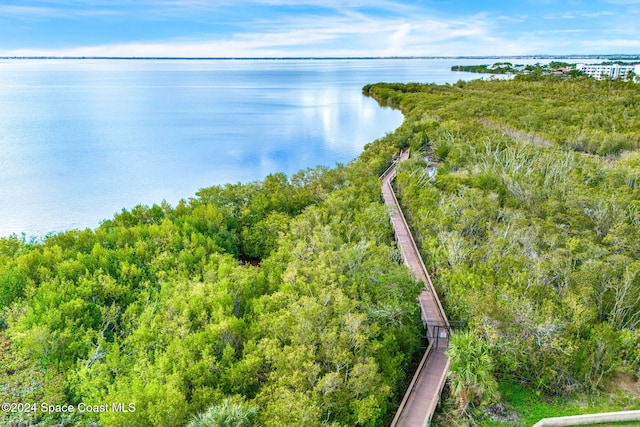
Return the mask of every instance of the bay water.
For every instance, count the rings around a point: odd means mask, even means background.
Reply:
[[[41,237],[49,233],[78,228],[92,228],[124,208],[129,209],[138,204],[168,202],[174,206],[180,199],[192,197],[199,188],[218,184],[257,181],[274,172],[292,173],[318,165],[333,166],[338,162],[346,163],[358,156],[364,145],[399,127],[403,119],[400,112],[382,107],[361,93],[363,85],[382,81],[444,83],[480,77],[476,74],[450,72],[451,65],[483,63],[487,61],[446,59],[230,60],[38,59],[0,59],[0,237],[24,233],[28,237]]]

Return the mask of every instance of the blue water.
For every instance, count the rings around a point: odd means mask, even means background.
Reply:
[[[230,182],[247,182],[261,179],[273,172],[292,174],[307,167],[349,162],[359,154],[364,145],[401,125],[401,113],[381,106],[360,94],[364,84],[382,81],[406,82],[413,81],[442,83],[479,77],[465,73],[451,73],[450,66],[461,63],[479,63],[474,61],[420,59],[406,60],[87,60],[0,59],[0,237],[14,233],[35,236],[76,228],[94,227],[124,208],[167,201],[171,204],[192,196],[199,188]]]

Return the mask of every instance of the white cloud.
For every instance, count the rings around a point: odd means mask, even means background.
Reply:
[[[257,31],[237,34],[232,37],[223,38],[215,35],[198,39],[175,39],[158,42],[145,42],[79,47],[55,51],[47,50],[22,49],[5,52],[8,56],[123,56],[148,57],[168,56],[185,57],[253,57],[276,56],[451,56],[455,55],[512,54],[522,53],[522,45],[492,36],[492,29],[484,17],[473,17],[467,20],[443,20],[422,18],[411,21],[399,19],[371,18],[355,21],[348,17],[336,18],[307,17],[303,19],[289,19],[283,26],[267,22],[256,22]]]
[[[25,20],[42,20],[47,19],[92,16],[100,16],[117,15],[121,13],[116,10],[107,8],[58,8],[43,6],[28,6],[6,5],[0,5],[0,15]]]
[[[395,11],[408,10],[417,10],[415,7],[407,4],[390,0],[238,0],[250,3],[272,6],[310,6],[322,8],[341,9],[357,9],[361,8],[391,10]]]
[[[591,49],[596,52],[613,52],[621,49],[625,50],[630,49],[640,49],[640,40],[636,38],[630,38],[628,39],[608,39],[592,40],[581,42],[581,45],[587,48]]]
[[[599,18],[605,16],[613,16],[616,14],[612,11],[607,11],[609,10],[605,11],[601,11],[588,13],[584,13],[580,16],[582,16],[590,18]]]
[[[24,6],[10,5],[0,5],[0,14],[6,16],[18,16],[30,18],[36,17],[37,18],[45,17],[49,17],[57,15],[61,15],[59,11],[53,8],[47,7]]]
[[[390,56],[399,52],[402,52],[408,42],[408,37],[412,29],[412,25],[408,23],[404,23],[399,25],[398,29],[394,32],[390,34],[387,42],[388,44],[387,49],[389,53],[387,56]]]
[[[530,18],[526,15],[518,15],[510,16],[502,15],[496,18],[499,21],[513,23],[521,23],[525,22]]]
[[[0,53],[9,56],[79,56],[188,57],[354,56],[445,56],[468,55],[519,55],[549,53],[588,53],[602,50],[599,45],[592,48],[585,41],[574,42],[566,35],[585,31],[581,29],[566,28],[505,33],[501,25],[530,21],[527,15],[504,16],[485,13],[468,16],[456,16],[446,15],[389,0],[236,0],[233,7],[248,7],[252,5],[313,6],[337,9],[331,13],[315,15],[310,12],[291,14],[280,14],[276,17],[250,18],[234,25],[239,29],[233,34],[208,34],[164,40],[136,41],[55,50],[43,49],[16,49]],[[119,3],[154,9],[151,13],[168,17],[172,9],[189,10],[210,10],[230,4],[231,0],[206,1],[202,0],[127,0]],[[68,0],[65,4],[76,13],[117,13],[107,8],[82,8],[82,4],[105,4],[105,0]],[[566,12],[561,15],[547,15],[548,19],[566,19],[588,14],[579,12]],[[54,11],[48,7],[28,9],[33,16],[43,16]],[[629,37],[627,46],[608,45],[613,49],[635,48],[634,37]],[[609,11],[591,13],[593,17],[608,15]],[[7,10],[8,6],[0,6],[0,14]],[[378,13],[392,8],[394,13]],[[369,8],[377,8],[377,13],[371,13]],[[612,35],[616,40],[621,36]]]
[[[4,53],[10,56],[47,56],[51,55],[70,56],[139,56],[143,57],[172,56],[187,57],[192,56],[235,57],[278,56],[350,56],[445,55],[499,53],[517,53],[517,46],[510,42],[491,36],[491,25],[485,16],[477,16],[466,19],[437,19],[421,16],[414,19],[360,17],[357,13],[338,17],[290,17],[277,24],[270,21],[257,21],[250,24],[256,31],[240,33],[226,38],[215,35],[194,39],[176,39],[159,42],[143,42],[79,47],[56,51],[27,49],[15,50]]]
[[[608,16],[612,16],[616,15],[613,11],[607,10],[606,11],[588,12],[580,11],[576,11],[566,12],[559,14],[548,13],[543,16],[544,19],[567,19],[590,18],[599,18]]]

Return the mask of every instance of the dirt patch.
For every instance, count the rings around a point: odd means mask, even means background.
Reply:
[[[510,425],[519,426],[521,422],[519,415],[511,408],[503,403],[497,403],[489,406],[485,408],[483,408],[483,412],[486,417],[493,421],[495,421]]]
[[[605,388],[610,391],[621,390],[632,395],[637,398],[640,398],[640,378],[633,375],[627,374],[618,374],[613,378],[606,384]]]

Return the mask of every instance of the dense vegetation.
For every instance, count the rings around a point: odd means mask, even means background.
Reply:
[[[557,81],[537,75],[518,75],[515,81],[460,82],[452,86],[442,86],[410,84],[403,88],[397,85],[387,85],[376,89],[376,95],[391,105],[402,105],[405,110],[419,110],[422,115],[433,116],[432,121],[440,127],[441,123],[456,119],[458,128],[445,130],[453,131],[452,136],[462,135],[483,142],[487,135],[501,137],[503,132],[512,138],[542,143],[541,137],[549,143],[575,151],[601,155],[615,155],[640,147],[640,116],[637,109],[640,104],[640,92],[637,84],[619,81],[600,82],[585,78]],[[418,92],[413,96],[407,96],[405,92]],[[483,134],[475,135],[481,131],[489,132]],[[425,118],[416,118],[417,123]],[[511,132],[517,130],[521,135]],[[444,144],[440,150],[446,150]]]
[[[575,68],[576,64],[572,64],[564,62],[552,61],[547,64],[542,64],[538,63],[525,65],[521,64],[514,65],[509,62],[498,62],[491,65],[486,64],[474,65],[455,65],[451,67],[451,71],[471,72],[475,73],[494,74],[517,74],[521,73],[539,75],[555,73],[561,68]],[[572,70],[568,75],[576,77],[584,75],[580,70]]]
[[[469,321],[470,329],[489,346],[491,358],[482,366],[493,366],[501,380],[515,380],[551,395],[598,391],[613,374],[626,373],[637,380],[640,367],[640,156],[640,86],[633,83],[581,79],[563,80],[520,76],[511,81],[475,81],[444,86],[424,85],[378,85],[367,89],[378,99],[401,107],[412,126],[401,130],[412,136],[413,160],[401,165],[397,184],[407,215],[450,318]],[[432,179],[428,166],[435,161],[438,175]]]
[[[491,74],[498,74],[517,73],[518,69],[514,67],[512,63],[506,62],[499,62],[492,65],[485,64],[475,65],[455,65],[451,67],[451,71],[469,72]]]
[[[396,251],[385,208],[380,201],[378,176],[397,149],[389,139],[370,148],[361,159],[346,168],[306,170],[288,179],[282,174],[269,175],[263,182],[202,189],[195,198],[173,208],[165,204],[124,211],[94,230],[72,231],[48,237],[42,244],[29,244],[15,237],[0,240],[0,305],[2,309],[2,400],[10,402],[44,402],[55,405],[108,405],[108,411],[100,413],[45,414],[38,405],[37,412],[4,414],[1,425],[62,425],[153,426],[217,425],[211,420],[232,418],[244,420],[242,425],[282,426],[347,425],[384,425],[404,391],[403,382],[413,355],[420,356],[421,337],[419,314],[415,299],[421,286],[410,277]],[[119,413],[112,410],[111,403],[134,404],[135,412]]]
[[[401,146],[412,146],[412,160],[402,163],[396,184],[407,214],[450,319],[467,321],[470,329],[453,340],[451,390],[460,405],[453,417],[475,416],[471,408],[500,399],[495,382],[521,385],[553,397],[579,391],[596,394],[613,375],[637,375],[640,367],[640,159],[640,86],[631,83],[549,79],[521,76],[511,81],[477,81],[443,86],[378,84],[364,89],[382,103],[402,108],[407,120],[396,132],[369,145],[360,157],[347,166],[307,170],[290,177],[274,173],[261,182],[202,189],[197,196],[174,207],[163,204],[123,211],[96,229],[50,235],[40,244],[15,237],[0,239],[0,396],[3,401],[95,405],[95,412],[3,414],[2,425],[203,426],[217,425],[308,426],[387,425],[402,394],[412,359],[420,356],[420,317],[415,299],[420,289],[401,262],[380,194],[378,177]],[[99,411],[102,404],[133,403],[136,412]],[[427,166],[438,165],[435,178]]]

